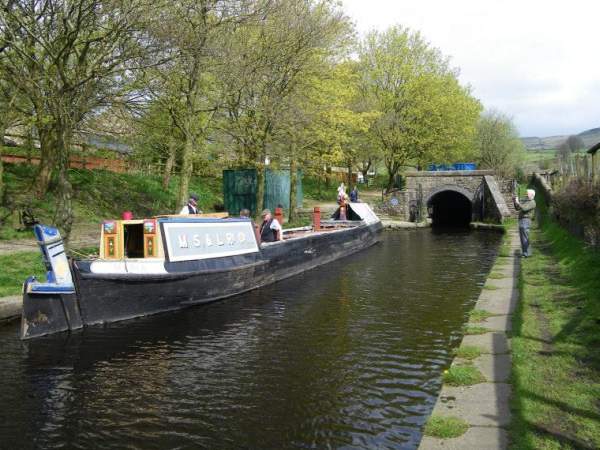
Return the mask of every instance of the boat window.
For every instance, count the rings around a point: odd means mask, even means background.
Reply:
[[[126,258],[144,258],[144,234],[143,223],[137,224],[124,224],[124,250]]]

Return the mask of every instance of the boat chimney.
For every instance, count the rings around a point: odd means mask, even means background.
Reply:
[[[321,227],[321,215],[320,208],[319,206],[315,206],[313,210],[313,230],[315,231],[319,231]]]
[[[283,211],[281,207],[276,207],[275,210],[274,218],[278,221],[280,225],[283,225]]]

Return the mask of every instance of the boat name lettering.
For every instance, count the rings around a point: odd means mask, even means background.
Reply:
[[[178,242],[179,248],[189,248],[193,247],[198,248],[203,247],[222,246],[226,245],[231,246],[235,246],[243,243],[247,241],[246,235],[242,232],[235,233],[225,233],[224,235],[216,234],[205,234],[204,241],[199,233],[191,236],[191,243],[188,239],[188,235],[184,234],[178,234]]]

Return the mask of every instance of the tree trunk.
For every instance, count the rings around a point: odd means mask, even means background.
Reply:
[[[292,154],[290,162],[290,195],[289,218],[289,222],[294,221],[297,217],[296,207],[297,199],[297,165],[295,157],[294,151],[292,148]]]
[[[181,173],[178,197],[177,199],[178,203],[177,207],[180,208],[185,204],[189,197],[189,185],[193,169],[193,153],[194,147],[191,133],[186,133],[185,141],[183,149]]]
[[[347,188],[349,193],[351,191],[353,186],[352,171],[352,163],[349,159],[347,162]]]
[[[40,154],[40,163],[35,182],[35,192],[38,198],[42,198],[47,192],[51,183],[52,172],[55,165],[55,155],[61,151],[57,147],[57,138],[54,130],[46,128],[39,128]],[[67,162],[67,169],[68,167],[68,160]]]
[[[168,146],[168,156],[165,165],[163,175],[162,186],[165,191],[169,188],[170,179],[175,161],[176,151],[175,145],[172,139],[171,139]]]
[[[73,189],[68,177],[69,161],[69,147],[71,133],[66,130],[57,130],[55,144],[56,155],[58,156],[56,163],[58,171],[57,182],[57,200],[56,223],[60,230],[66,243],[69,240],[74,219],[72,200]]]
[[[3,147],[4,143],[4,137],[5,129],[4,124],[0,124],[0,140],[1,138],[0,145],[0,209],[4,204],[4,194],[5,190],[3,178],[3,164],[2,157],[4,149]]]
[[[332,170],[330,165],[328,165],[326,166],[325,177],[325,186],[328,190],[331,186],[331,178]]]

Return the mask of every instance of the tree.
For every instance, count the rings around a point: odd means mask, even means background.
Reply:
[[[153,81],[157,86],[156,98],[162,103],[182,137],[180,181],[178,196],[178,203],[184,204],[188,196],[189,183],[193,170],[194,159],[206,155],[206,142],[215,123],[214,119],[220,105],[220,98],[216,83],[217,67],[227,64],[223,52],[225,48],[224,42],[228,36],[238,33],[251,22],[258,20],[270,12],[270,1],[236,0],[182,0],[168,5],[164,10],[160,21],[155,23],[152,32],[162,43],[171,58],[168,64],[152,74]],[[167,160],[171,162],[172,152]]]
[[[367,35],[360,48],[359,54],[362,72],[362,82],[365,95],[374,102],[381,115],[372,127],[372,132],[381,149],[388,174],[388,190],[392,187],[395,176],[401,167],[410,163],[419,165],[439,155],[449,157],[467,147],[474,132],[474,127],[480,108],[479,104],[470,94],[469,89],[461,87],[457,80],[457,71],[449,67],[448,60],[436,49],[431,47],[420,35],[400,26],[394,26],[383,32],[373,32]]]
[[[282,119],[286,101],[296,90],[302,78],[318,62],[332,54],[346,38],[349,29],[347,20],[334,2],[327,0],[308,1],[300,0],[273,0],[273,8],[257,26],[245,28],[236,32],[228,42],[227,57],[229,64],[219,78],[221,82],[227,116],[222,129],[231,137],[231,142],[237,149],[237,164],[243,166],[249,165],[257,169],[257,185],[256,202],[258,211],[263,208],[265,168],[265,161],[274,147],[274,139],[283,123]]]
[[[575,135],[571,135],[567,138],[566,142],[571,152],[575,152],[584,148],[585,144],[583,140],[580,136]]]
[[[48,188],[52,170],[56,168],[58,201],[56,219],[67,240],[71,230],[73,215],[71,203],[72,187],[68,178],[69,156],[73,135],[91,112],[125,96],[124,83],[140,65],[149,43],[140,26],[153,3],[142,0],[124,0],[117,2],[103,2],[99,0],[17,0],[6,3],[0,18],[0,27],[5,32],[0,47],[5,49],[0,58],[0,68],[5,82],[9,84],[33,106],[35,126],[39,137],[42,160],[37,180],[37,191],[42,196]]]
[[[475,146],[479,155],[479,164],[482,169],[494,169],[497,174],[503,177],[509,177],[514,175],[515,171],[519,164],[524,153],[524,146],[519,137],[516,129],[510,118],[503,114],[493,109],[482,114],[477,125],[477,130],[475,138]]]

